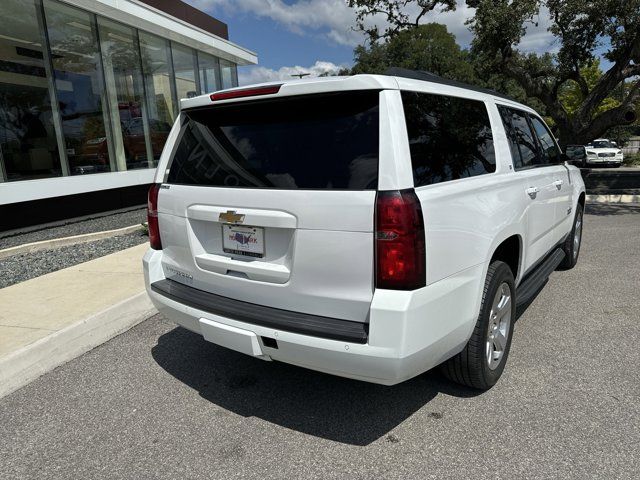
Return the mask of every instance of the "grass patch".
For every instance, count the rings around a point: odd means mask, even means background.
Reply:
[[[623,164],[627,166],[640,166],[640,153],[634,153],[636,154],[631,154],[625,155],[623,160]]]

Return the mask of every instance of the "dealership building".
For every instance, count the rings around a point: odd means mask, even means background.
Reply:
[[[153,180],[154,170],[171,126],[178,112],[180,99],[238,85],[237,66],[257,64],[257,54],[229,41],[227,25],[178,0],[0,0],[0,231],[144,203],[146,188]]]

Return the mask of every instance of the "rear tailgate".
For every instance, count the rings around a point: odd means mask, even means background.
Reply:
[[[218,295],[261,305],[322,316],[365,322],[373,293],[373,217],[378,175],[378,91],[366,90],[235,103],[184,111],[185,118],[158,202],[159,222],[163,246],[163,266],[166,277]]]

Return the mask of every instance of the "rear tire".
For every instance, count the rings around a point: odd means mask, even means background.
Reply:
[[[458,354],[445,362],[441,367],[442,371],[446,377],[453,381],[472,388],[483,390],[487,390],[497,383],[504,369],[511,345],[516,308],[514,276],[506,263],[499,261],[494,261],[489,267],[485,282],[480,312],[472,335],[464,349]]]
[[[583,216],[583,207],[579,202],[577,205],[572,229],[567,238],[563,244],[562,249],[565,253],[565,257],[558,267],[561,270],[568,270],[573,268],[577,263],[581,245],[582,238]]]

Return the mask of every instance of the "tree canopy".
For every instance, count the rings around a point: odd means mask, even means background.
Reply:
[[[467,4],[475,9],[475,15],[467,22],[474,36],[470,52],[461,51],[463,62],[472,63],[476,83],[492,86],[508,94],[510,90],[536,100],[553,122],[563,143],[585,143],[617,126],[635,121],[635,112],[640,102],[640,0],[467,0]],[[370,46],[356,48],[356,67],[363,60],[361,67],[375,64],[374,59],[403,59],[385,43],[403,45],[408,57],[403,66],[414,68],[407,64],[431,65],[426,57],[416,52],[426,47],[439,52],[424,36],[437,32],[424,30],[420,23],[426,13],[437,8],[454,9],[456,2],[452,0],[350,0],[349,4],[357,11],[357,27],[368,34]],[[523,52],[521,43],[529,27],[536,26],[543,21],[554,40],[547,53]],[[385,19],[388,25],[383,31],[368,25],[366,20],[377,16]],[[450,76],[466,70],[462,67],[439,70],[426,66],[422,68]],[[600,72],[598,60],[601,56],[611,65],[606,72]],[[406,43],[418,38],[414,44]],[[445,39],[440,32],[438,38]],[[413,36],[408,32],[416,30]]]
[[[355,63],[351,73],[384,73],[389,67],[394,66],[417,70],[425,70],[445,77],[470,83],[476,81],[474,70],[468,58],[468,52],[461,49],[452,34],[448,32],[446,26],[439,24],[429,23],[399,32],[386,42],[382,43],[372,43],[368,48],[363,46],[356,47],[354,53]]]

